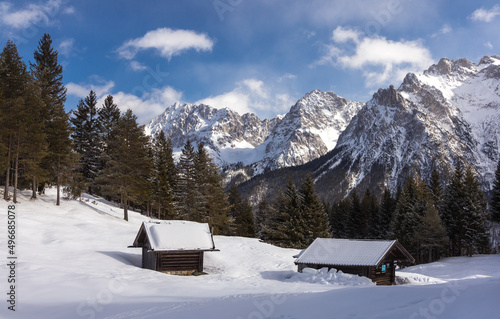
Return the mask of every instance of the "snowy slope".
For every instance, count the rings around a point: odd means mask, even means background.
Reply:
[[[498,313],[498,297],[500,293],[500,255],[451,258],[435,263],[407,268],[397,275],[412,278],[413,284],[389,287],[375,286],[356,276],[316,272],[297,273],[292,257],[298,250],[278,248],[249,238],[214,236],[215,244],[220,252],[205,253],[205,270],[209,275],[193,277],[172,276],[140,268],[141,260],[140,249],[127,248],[133,241],[141,223],[148,219],[131,211],[129,223],[122,220],[122,211],[104,200],[87,196],[85,201],[63,200],[60,207],[55,206],[54,190],[49,190],[47,194],[32,202],[27,191],[20,196],[21,203],[16,204],[17,219],[17,306],[15,315],[7,309],[7,302],[2,302],[0,318],[49,318],[53,319],[74,318],[180,318],[185,319],[208,318],[426,318],[425,314],[440,318],[494,318]],[[0,200],[0,224],[4,226],[0,233],[0,242],[6,243],[7,205],[12,204]],[[6,293],[7,266],[4,261],[0,267],[2,293]],[[6,261],[7,248],[3,247],[3,257]]]

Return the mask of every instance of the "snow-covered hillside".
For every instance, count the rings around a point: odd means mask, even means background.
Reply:
[[[288,318],[495,318],[498,314],[498,297],[500,293],[500,255],[453,258],[430,264],[411,267],[399,272],[411,284],[388,287],[376,286],[357,276],[311,272],[298,275],[292,257],[298,250],[278,248],[249,238],[214,236],[215,243],[220,252],[205,253],[205,270],[209,275],[186,277],[174,276],[140,268],[141,260],[140,249],[126,248],[133,242],[140,225],[147,218],[131,211],[128,222],[123,221],[121,209],[101,199],[85,195],[85,201],[63,200],[60,207],[55,206],[54,190],[50,190],[36,201],[29,201],[29,192],[23,192],[15,209],[17,217],[16,313],[9,311],[7,302],[3,301],[0,310],[0,318],[106,318],[110,319],[145,318]],[[4,243],[0,276],[3,283],[0,287],[4,296],[8,292],[6,280],[9,273],[7,262],[7,213],[10,203],[0,201],[0,242]]]

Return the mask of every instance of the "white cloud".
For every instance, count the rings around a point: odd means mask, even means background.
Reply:
[[[241,82],[253,93],[257,94],[257,96],[264,98],[265,98],[269,97],[264,87],[264,83],[263,81],[251,78],[252,79],[246,79]]]
[[[69,55],[74,51],[74,39],[72,38],[68,39],[66,39],[61,42],[58,47],[58,51],[60,54],[68,56]]]
[[[278,88],[270,88],[273,86],[268,86],[261,80],[253,78],[249,78],[236,83],[236,87],[232,90],[219,95],[208,97],[195,102],[196,105],[202,103],[217,108],[227,107],[241,114],[252,113],[264,114],[266,116],[274,116],[288,109],[297,101],[287,93],[279,93],[271,94],[270,91],[277,92],[282,91]]]
[[[492,48],[493,50],[493,46],[492,43],[488,41],[489,42],[484,43],[485,47],[491,50]]]
[[[222,108],[227,107],[241,114],[252,112],[252,108],[250,106],[250,98],[248,94],[241,92],[238,88],[228,92],[220,95],[207,97],[194,103],[197,104],[204,104],[209,105],[216,108]]]
[[[67,90],[67,94],[76,96],[80,98],[85,98],[89,93],[92,89],[98,97],[109,94],[111,90],[115,84],[113,81],[103,82],[103,83],[99,85],[93,84],[86,84],[84,85],[71,82],[66,85]]]
[[[132,69],[132,70],[137,71],[142,71],[147,69],[148,68],[140,63],[140,62],[134,60],[129,63],[129,64]]]
[[[393,41],[380,36],[367,37],[357,31],[346,28],[338,27],[333,33],[332,40],[334,43],[327,46],[328,52],[317,61],[312,64],[312,66],[330,64],[334,66],[339,66],[344,68],[362,70],[365,77],[367,87],[375,87],[392,82],[401,82],[406,72],[416,72],[424,70],[433,63],[430,52],[420,41]]]
[[[356,43],[359,43],[359,38],[363,36],[362,35],[359,31],[348,28],[346,28],[339,26],[333,31],[332,38],[333,41],[339,43],[344,43],[350,41],[352,41]]]
[[[480,8],[474,11],[470,17],[469,18],[475,21],[490,22],[495,18],[495,17],[500,15],[500,5],[495,5],[490,9]]]
[[[296,75],[288,73],[285,73],[285,74],[281,76],[278,80],[278,82],[282,82],[282,81],[286,80],[290,79],[288,80],[296,79],[297,77]]]
[[[447,24],[444,24],[441,29],[437,32],[431,35],[432,38],[436,37],[440,35],[448,34],[448,33],[452,32],[452,28]]]
[[[34,24],[41,23],[48,25],[51,21],[61,10],[63,4],[63,0],[50,0],[43,4],[29,4],[21,9],[14,9],[11,2],[0,2],[0,20],[3,25],[17,29],[22,29]]]
[[[172,56],[177,55],[187,50],[192,49],[199,51],[211,51],[214,44],[213,40],[206,35],[189,30],[175,30],[168,28],[160,28],[149,32],[148,32],[142,37],[126,41],[117,51],[120,57],[129,60],[133,59],[140,50],[154,49],[158,50],[163,57],[170,59]]]
[[[136,96],[128,93],[120,92],[113,94],[114,100],[122,112],[130,108],[138,118],[138,122],[141,124],[145,124],[148,122],[154,117],[160,114],[169,106],[176,102],[180,102],[182,98],[182,92],[177,91],[169,86],[166,87],[155,89],[141,97]]]

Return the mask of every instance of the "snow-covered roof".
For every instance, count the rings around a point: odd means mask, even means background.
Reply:
[[[317,238],[311,245],[296,256],[296,264],[300,263],[326,265],[351,266],[378,266],[383,260],[390,250],[394,247],[403,255],[407,257],[410,261],[414,260],[411,256],[396,240],[386,241],[388,240],[355,240],[345,239]]]
[[[169,221],[157,221],[143,222],[135,240],[133,246],[138,247],[143,246],[145,239],[144,235],[146,234],[150,244],[150,249],[157,251],[184,250],[214,250],[215,247],[209,227],[208,223],[200,223],[188,221],[174,220]]]

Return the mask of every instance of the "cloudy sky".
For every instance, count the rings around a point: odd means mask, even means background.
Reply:
[[[375,90],[392,84],[398,86],[407,72],[420,72],[443,57],[453,59],[466,58],[477,64],[482,56],[500,54],[500,1],[440,0],[308,0],[150,0],[146,1],[118,0],[51,0],[29,1],[0,1],[0,33],[3,47],[8,39],[14,40],[26,62],[33,61],[33,52],[44,32],[51,35],[64,69],[64,81],[68,89],[67,110],[73,109],[79,100],[92,89],[102,98],[111,93],[122,110],[131,108],[144,124],[174,102],[204,103],[217,107],[229,107],[241,113],[253,112],[264,118],[284,113],[301,97],[314,89],[332,91],[351,100],[367,101]]]

